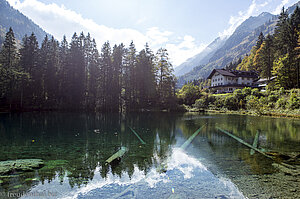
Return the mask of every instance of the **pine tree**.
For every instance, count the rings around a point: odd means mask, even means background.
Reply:
[[[137,61],[136,56],[136,50],[135,46],[133,42],[132,41],[129,47],[125,52],[124,65],[124,88],[125,92],[124,96],[125,104],[125,109],[128,110],[133,110],[137,108],[136,105],[136,79],[136,65]]]
[[[6,32],[5,40],[2,47],[0,54],[0,99],[2,98],[0,105],[4,106],[8,105],[10,110],[20,108],[22,108],[23,96],[23,83],[28,80],[28,74],[23,71],[19,64],[19,60],[14,34],[11,27],[7,33]]]
[[[58,69],[59,71],[59,45],[57,41],[52,36],[51,40],[46,40],[46,37],[42,44],[41,51],[40,49],[41,55],[41,59],[40,63],[44,64],[43,65],[44,71],[44,92],[45,108],[57,108],[58,106],[58,102],[57,98],[59,94]]]
[[[254,67],[255,65],[258,72],[259,70],[261,78],[262,77],[265,77],[269,79],[271,78],[272,74],[273,64],[274,58],[273,39],[271,35],[267,35],[266,39],[264,41],[261,46],[257,51],[254,61]]]
[[[167,107],[167,106],[172,98],[175,94],[175,78],[173,74],[173,68],[170,62],[169,61],[167,50],[163,48],[160,48],[157,53],[156,56],[157,61],[156,62],[156,76],[158,84],[157,83],[158,87],[157,89],[158,91],[159,101],[162,103],[163,107]]]
[[[38,69],[40,66],[38,65],[39,57],[39,48],[37,39],[34,33],[32,33],[28,38],[26,34],[24,38],[23,37],[23,42],[22,46],[20,50],[20,65],[24,70],[25,72],[29,73],[30,77],[30,81],[25,84],[23,84],[24,88],[24,105],[30,107],[36,102],[33,101],[37,98],[34,96],[41,94],[42,90],[41,74],[37,74]]]
[[[110,111],[112,107],[112,95],[111,90],[112,88],[111,81],[113,77],[112,70],[112,65],[111,48],[109,42],[105,42],[102,47],[101,51],[100,60],[100,75],[101,73],[100,80],[100,89],[101,87],[100,96],[101,96],[100,109],[104,110],[105,111]]]
[[[1,53],[1,62],[3,67],[8,68],[12,67],[16,64],[17,60],[17,51],[15,38],[14,33],[11,27],[10,27],[8,32],[6,34]]]
[[[97,99],[99,87],[100,68],[99,65],[99,52],[98,52],[95,40],[93,39],[90,44],[90,55],[88,69],[88,86],[87,90],[88,94],[88,99],[87,103],[88,107],[88,110],[95,110],[96,108]]]
[[[67,91],[68,101],[71,109],[81,109],[83,108],[85,92],[85,83],[84,85],[86,75],[85,74],[84,54],[82,46],[82,42],[80,38],[78,37],[76,33],[73,34],[70,45],[70,49],[68,55],[68,83],[70,86],[70,90]]]
[[[67,96],[68,92],[71,88],[70,82],[68,77],[71,73],[70,68],[68,64],[69,50],[68,43],[66,39],[66,36],[63,36],[63,39],[60,45],[59,50],[59,62],[60,60],[59,67],[58,75],[59,81],[59,93],[57,97],[57,98],[59,105],[60,108],[64,108],[67,106],[68,102],[68,98]]]
[[[265,39],[265,38],[262,32],[261,32],[258,37],[258,39],[256,45],[256,49],[259,49],[264,41]]]
[[[112,65],[113,75],[111,83],[112,83],[113,91],[113,110],[116,111],[122,111],[122,90],[123,62],[125,50],[123,44],[119,44],[121,45],[115,45],[113,49],[112,58]]]

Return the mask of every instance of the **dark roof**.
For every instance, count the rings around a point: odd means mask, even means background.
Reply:
[[[256,72],[254,71],[246,71],[232,70],[218,69],[214,69],[208,77],[208,79],[211,79],[213,75],[217,72],[224,76],[237,77],[248,77],[257,78],[258,76]]]

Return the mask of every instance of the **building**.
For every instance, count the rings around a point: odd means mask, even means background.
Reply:
[[[260,78],[255,81],[255,82],[257,86],[261,91],[265,91],[266,90],[266,86],[270,83],[274,82],[274,81],[277,77],[278,76],[274,76],[270,78]]]
[[[244,71],[232,70],[218,69],[214,69],[208,77],[208,79],[211,79],[211,85],[210,89],[215,93],[228,93],[232,92],[236,89],[241,89],[247,87],[257,87],[257,83],[255,82],[258,78],[257,72],[253,71]]]

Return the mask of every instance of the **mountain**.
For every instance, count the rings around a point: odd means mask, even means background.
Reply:
[[[218,37],[210,44],[200,53],[191,58],[190,58],[180,65],[174,69],[175,73],[176,76],[180,76],[185,74],[192,70],[195,66],[198,66],[207,64],[214,53],[225,43],[226,39],[227,38],[222,38]]]
[[[40,45],[46,34],[47,35],[51,38],[51,35],[47,33],[41,28],[31,20],[27,17],[25,16],[17,10],[10,6],[8,2],[5,0],[0,0],[0,47],[5,39],[5,35],[11,26],[13,30],[16,38],[20,44],[20,42],[26,33],[29,37],[33,31],[36,36],[39,43]]]
[[[257,38],[261,31],[264,35],[268,34],[273,33],[276,23],[277,18],[276,16],[266,12],[254,17],[250,17],[246,20],[239,26],[238,26],[234,32],[229,38],[224,41],[223,45],[219,46],[215,50],[212,55],[209,55],[208,59],[208,63],[200,64],[195,64],[194,67],[188,66],[194,69],[178,78],[179,80],[179,84],[196,79],[202,78],[203,79],[207,77],[211,71],[215,68],[224,68],[227,64],[240,58],[244,56],[249,53],[252,48],[256,43]]]
[[[202,78],[203,79],[207,77],[213,69],[218,68],[223,68],[231,62],[243,57],[250,52],[252,48],[256,43],[258,36],[262,31],[264,35],[273,34],[275,29],[278,17],[277,15],[273,15],[267,12],[264,12],[259,15],[254,17],[250,17],[241,24],[228,39],[225,40],[223,44],[214,49],[213,54],[208,54],[203,57],[199,54],[183,63],[184,67],[178,68],[177,71],[178,74],[183,74],[179,71],[191,71],[181,76],[177,75],[178,79],[178,87],[181,87],[185,82],[193,80]],[[300,1],[287,9],[288,14],[293,13],[297,5],[300,7]],[[202,60],[207,60],[208,58],[208,62],[206,63]],[[202,59],[195,59],[199,56]]]

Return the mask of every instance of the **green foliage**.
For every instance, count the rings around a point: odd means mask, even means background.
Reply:
[[[251,90],[251,95],[258,97],[262,96],[261,95],[261,94],[258,88],[255,88]]]
[[[238,110],[245,109],[249,111],[255,112],[257,114],[264,114],[267,112],[285,111],[288,107],[289,110],[295,110],[300,108],[300,89],[293,89],[287,92],[282,88],[278,90],[269,90],[266,92],[260,92],[257,88],[253,89],[246,88],[248,89],[239,90],[233,93],[229,94],[210,94],[204,93],[200,98],[195,101],[194,107],[198,109],[204,109],[225,110],[223,109],[232,110]],[[279,110],[274,111],[275,108]]]
[[[276,103],[276,107],[278,108],[282,108],[285,109],[286,108],[287,100],[285,97],[282,97],[278,99]]]
[[[199,86],[197,86],[191,83],[185,85],[176,93],[177,97],[182,101],[180,102],[187,105],[191,105],[195,103],[196,99],[198,99],[200,96],[200,90]]]
[[[247,97],[250,97],[247,100],[247,104],[246,106],[248,110],[253,110],[258,113],[261,113],[262,108],[262,104],[260,99],[256,96],[251,96],[253,95]]]
[[[292,109],[296,109],[300,108],[300,98],[298,97],[297,97],[296,93],[292,93],[290,96],[290,97],[287,103],[288,103],[288,108]]]
[[[279,97],[277,93],[278,92],[272,91],[271,92],[267,97],[267,101],[270,102],[276,102],[277,101]]]
[[[230,96],[226,96],[224,102],[224,107],[230,110],[237,110],[239,106],[239,101],[236,95],[228,95]]]

